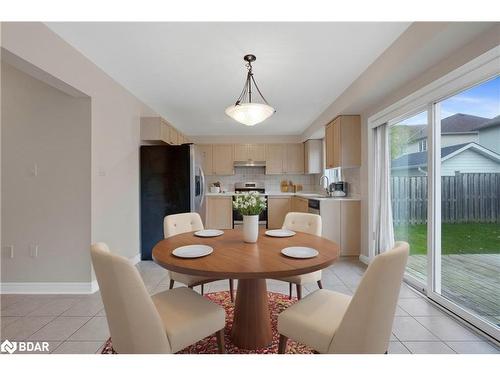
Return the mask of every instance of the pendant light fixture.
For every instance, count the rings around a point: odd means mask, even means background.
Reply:
[[[252,67],[252,63],[257,59],[254,55],[249,54],[244,56],[244,60],[247,62],[246,66],[248,70],[246,81],[243,89],[235,104],[225,109],[225,113],[238,122],[248,126],[253,126],[264,121],[276,112],[274,108],[270,106],[262,94],[257,85],[253,76]],[[256,103],[252,102],[252,83],[264,103]]]

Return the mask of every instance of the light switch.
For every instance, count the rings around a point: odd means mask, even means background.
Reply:
[[[8,255],[12,260],[14,257],[14,247],[13,245],[10,245],[6,246],[6,248],[8,252],[9,255]]]

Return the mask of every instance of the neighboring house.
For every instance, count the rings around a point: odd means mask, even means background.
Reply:
[[[460,144],[474,142],[482,144],[478,139],[479,134],[477,128],[486,122],[490,120],[490,119],[482,117],[459,113],[441,120],[441,145],[444,147]],[[408,145],[406,149],[406,153],[413,153],[427,150],[427,126],[423,125],[416,125],[421,128],[408,139]]]
[[[479,141],[478,143],[491,150],[497,152],[495,153],[500,153],[500,116],[498,116],[484,123],[477,128],[479,135]]]
[[[500,173],[500,154],[473,142],[461,144],[441,148],[441,176],[453,176],[456,172],[463,173]],[[391,161],[391,176],[418,176],[427,175],[427,151],[422,151],[403,155]]]

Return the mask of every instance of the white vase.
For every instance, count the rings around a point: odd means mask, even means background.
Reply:
[[[243,236],[244,242],[251,243],[256,243],[257,241],[259,229],[259,215],[251,215],[249,216],[243,215]]]

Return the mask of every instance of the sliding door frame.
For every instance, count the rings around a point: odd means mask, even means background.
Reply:
[[[373,128],[387,124],[387,126],[422,111],[427,110],[428,118],[428,212],[427,235],[427,276],[426,285],[412,276],[405,275],[405,281],[424,291],[428,298],[455,314],[486,334],[500,341],[500,330],[495,326],[441,295],[441,167],[440,147],[441,141],[440,116],[440,102],[460,92],[477,85],[494,77],[500,75],[500,45],[417,91],[380,112],[368,118],[368,151],[370,156],[373,151]],[[376,197],[369,191],[368,202],[369,226],[369,251],[368,262],[376,255],[374,237]],[[374,177],[376,172],[373,167],[373,158],[368,157],[368,183],[373,185]]]

